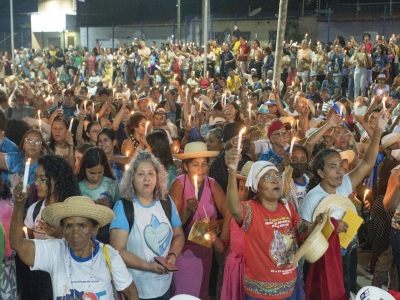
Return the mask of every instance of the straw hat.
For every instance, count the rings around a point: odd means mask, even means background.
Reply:
[[[249,161],[247,162],[246,162],[244,166],[243,165],[241,172],[236,175],[237,179],[246,180],[251,168],[254,163],[253,161]]]
[[[325,213],[322,223],[318,223],[312,232],[299,249],[295,254],[294,258],[293,265],[297,265],[298,261],[303,257],[310,263],[314,263],[324,255],[328,248],[329,244],[327,240],[321,231],[328,219],[328,215]]]
[[[300,97],[300,101],[303,105],[307,105],[309,107],[310,111],[310,115],[312,118],[315,114],[315,110],[314,103],[310,100],[306,98],[302,97],[301,99]]]
[[[212,124],[209,124],[209,128],[210,130],[213,126],[220,125],[224,124],[226,121],[224,118],[220,117],[216,117],[213,122]]]
[[[296,125],[296,120],[295,118],[291,116],[286,116],[288,117],[282,117],[279,119],[283,122],[281,123],[287,124]]]
[[[63,202],[53,204],[45,207],[45,208],[42,212],[42,216],[43,220],[51,225],[56,226],[61,226],[61,220],[68,217],[83,217],[95,220],[99,225],[99,227],[103,227],[112,221],[115,217],[115,213],[110,209],[102,205],[97,205],[91,198],[82,196],[74,196],[68,198]]]
[[[396,133],[392,133],[388,134],[381,139],[381,143],[382,143],[380,147],[380,151],[382,151],[388,147],[394,144],[398,141],[400,140],[400,134]]]
[[[270,114],[268,107],[266,104],[262,104],[258,109],[256,113],[259,114]]]
[[[356,213],[357,213],[356,209],[354,205],[349,198],[342,195],[333,194],[326,197],[319,203],[314,212],[313,217],[313,221],[315,220],[317,215],[321,213],[325,213],[330,208],[330,216],[336,219],[341,220],[343,217],[345,212],[349,209]]]
[[[348,150],[342,151],[338,150],[339,153],[342,160],[347,160],[349,164],[353,162],[355,158],[355,152],[352,150]]]
[[[186,144],[186,145],[184,149],[184,153],[180,154],[173,154],[174,157],[178,159],[183,160],[193,158],[208,158],[217,156],[220,152],[218,151],[207,151],[207,147],[205,143],[201,142],[194,142]]]
[[[202,108],[200,109],[204,109],[206,110],[211,107],[212,103],[209,97],[205,95],[200,95],[200,97],[196,98],[193,99],[198,103],[199,105],[202,100]]]

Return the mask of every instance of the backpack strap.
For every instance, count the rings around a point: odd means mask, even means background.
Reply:
[[[33,222],[35,222],[35,220],[39,213],[42,205],[44,201],[45,200],[41,200],[37,202],[36,201],[35,206],[33,212]]]
[[[124,208],[124,212],[128,222],[129,228],[129,232],[130,232],[133,226],[134,222],[134,206],[132,202],[124,198],[121,199]]]
[[[160,203],[171,225],[172,211],[172,207],[171,202],[172,200],[170,196],[167,196],[169,197],[165,200],[160,200]]]

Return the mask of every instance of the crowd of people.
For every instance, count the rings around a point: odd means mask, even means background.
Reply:
[[[0,242],[3,257],[0,299],[164,299],[185,293],[203,300],[302,299],[347,299],[358,291],[357,283],[358,251],[371,254],[366,271],[373,274],[371,285],[380,288],[386,285],[393,294],[399,291],[400,265],[400,202],[399,50],[395,34],[388,40],[379,36],[373,42],[369,33],[365,33],[362,41],[338,36],[332,44],[308,40],[284,42],[283,53],[276,53],[274,44],[262,44],[256,39],[249,42],[237,27],[228,42],[211,40],[205,45],[166,42],[161,44],[135,39],[131,45],[118,44],[117,48],[76,49],[72,45],[65,49],[52,45],[47,49],[16,49],[14,62],[6,51],[1,59],[0,92]],[[332,232],[323,243],[314,243],[326,223],[332,224]],[[358,227],[345,219],[350,211],[361,220]],[[274,60],[281,60],[281,70],[274,69]],[[346,246],[341,237],[348,232],[350,237]],[[280,81],[274,82],[274,73],[280,74]]]

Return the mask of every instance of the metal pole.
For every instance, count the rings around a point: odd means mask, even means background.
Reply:
[[[44,45],[44,33],[42,30],[41,38],[42,36],[41,43],[41,48],[43,51]]]
[[[237,25],[237,14],[235,14],[235,17],[234,24]]]
[[[178,44],[181,39],[181,1],[179,0],[177,0],[177,36]]]
[[[208,28],[208,18],[209,4],[209,0],[203,0],[203,40],[204,46],[203,65],[204,66],[203,68],[204,78],[207,70],[207,48]]]
[[[327,33],[328,35],[327,39],[327,43],[329,43],[330,39],[330,20],[331,12],[331,8],[329,8],[328,11],[328,33]]]
[[[392,16],[392,0],[390,0],[390,16]]]
[[[186,14],[185,16],[185,42],[187,45],[188,41],[187,41],[188,39],[188,18]]]
[[[385,36],[387,35],[385,33],[386,29],[386,5],[384,5],[384,14],[383,27],[383,31],[382,35]]]
[[[64,52],[66,48],[65,39],[65,29],[63,29],[63,46],[64,50],[63,50]]]
[[[212,13],[210,16],[210,40],[213,40],[214,38],[214,25],[213,27],[214,23],[213,25],[214,17]]]
[[[303,0],[302,3],[302,16],[304,16],[304,12],[305,0]]]
[[[176,32],[176,30],[175,25],[176,25],[174,21],[173,28],[173,34],[172,41],[173,39],[173,44],[175,44]]]
[[[114,23],[112,23],[112,48],[111,53],[113,53],[114,49],[114,37],[115,31],[114,33],[115,30]]]
[[[22,42],[21,46],[24,46],[24,31],[22,28],[21,33],[21,44]]]
[[[11,31],[11,46],[12,64],[12,70],[13,72],[15,67],[14,64],[15,60],[14,45],[14,26],[13,21],[14,23],[13,16],[13,0],[10,0],[10,13]]]
[[[87,26],[87,47],[89,51],[89,30]]]
[[[143,21],[141,24],[141,39],[143,39]]]

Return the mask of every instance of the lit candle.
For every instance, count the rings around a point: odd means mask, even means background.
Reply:
[[[307,39],[308,33],[305,34],[305,39]]]
[[[291,142],[290,149],[289,153],[290,153],[291,156],[293,149],[296,138],[293,138]]]
[[[309,45],[310,47],[311,45],[311,40],[310,38]]]
[[[194,179],[192,180],[194,180],[194,184],[195,196],[197,199],[198,195],[198,184],[197,179],[197,175],[198,174],[194,175]]]
[[[240,154],[241,146],[242,136],[245,130],[245,128],[243,128],[239,133],[237,148],[238,154]]]
[[[317,111],[319,108],[319,103],[317,103]]]
[[[86,112],[86,107],[87,101],[85,99],[84,104],[84,109]]]
[[[69,127],[69,131],[72,132],[73,118],[71,118]]]
[[[366,201],[366,197],[369,191],[369,189],[367,189],[364,194],[363,201],[364,203]]]
[[[41,133],[41,122],[42,122],[40,118],[39,120],[39,130]]]
[[[77,103],[76,106],[76,110],[79,111],[79,108]]]
[[[376,35],[376,42],[378,39],[379,35]]]
[[[383,110],[386,110],[386,104],[385,106],[386,97],[383,97],[382,102]]]
[[[147,135],[148,128],[150,121],[147,121],[146,124],[145,131],[145,135]]]
[[[248,116],[250,120],[251,118],[251,104],[249,104],[248,112]]]
[[[299,120],[297,120],[297,130],[299,130]]]
[[[27,188],[29,173],[30,164],[31,159],[29,157],[25,164],[24,176],[23,181],[23,187],[22,192],[25,193]]]
[[[204,239],[208,241],[210,240],[210,234],[209,233],[205,233],[204,235]]]
[[[129,151],[127,151],[126,154],[127,157],[129,157]]]
[[[125,166],[125,170],[126,172],[129,168],[129,165],[127,163]]]
[[[38,119],[41,119],[41,113],[39,109],[38,112]]]
[[[301,81],[300,86],[301,91],[303,91],[303,83]]]
[[[23,231],[25,235],[25,239],[29,239],[28,232],[27,233],[27,228],[25,225],[23,228]]]
[[[99,114],[97,112],[96,117],[97,115],[97,121],[99,121]]]

